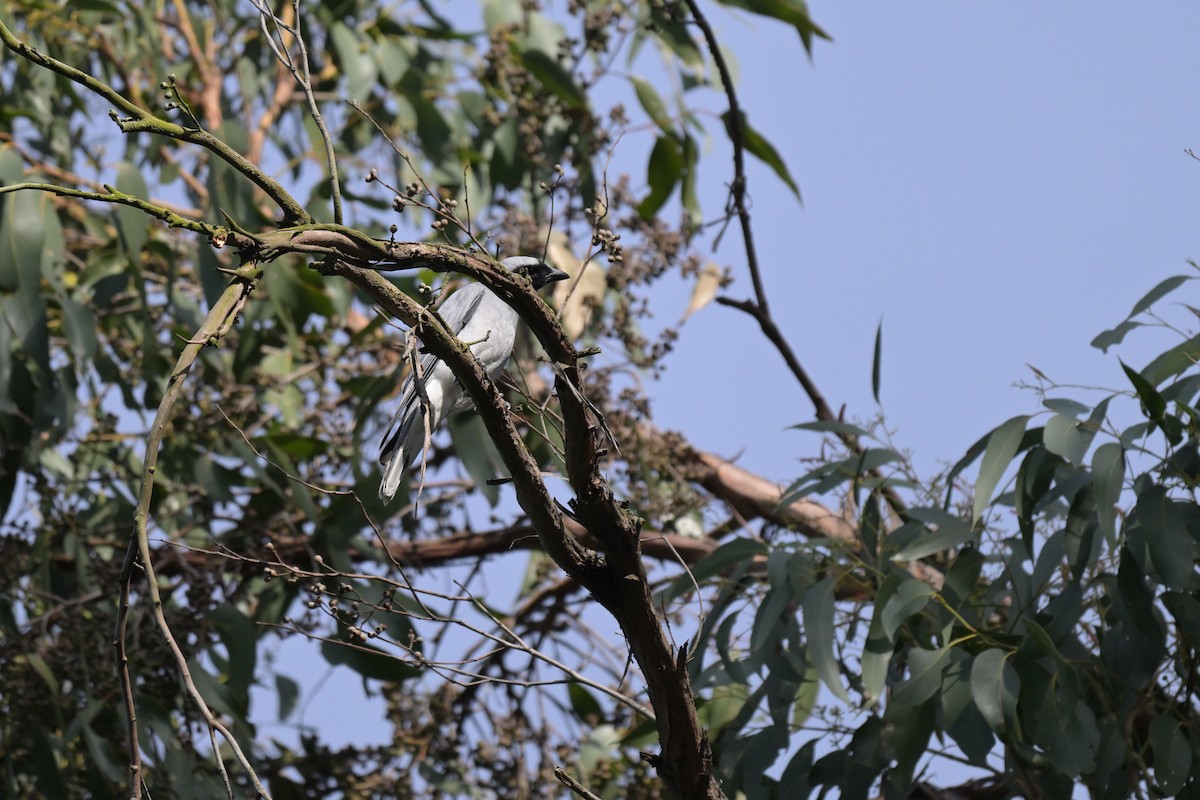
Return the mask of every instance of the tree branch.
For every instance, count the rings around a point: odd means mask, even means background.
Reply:
[[[277,182],[220,139],[199,128],[186,128],[161,118],[134,104],[109,85],[85,72],[40,52],[17,38],[4,23],[0,20],[0,40],[11,51],[37,65],[69,79],[108,101],[126,116],[120,117],[115,110],[109,113],[123,132],[145,131],[202,146],[217,155],[252,181],[276,203],[283,212],[283,225],[311,222],[312,216]]]
[[[261,797],[270,797],[233,734],[217,719],[193,681],[187,659],[176,641],[166,620],[149,545],[147,530],[159,451],[181,392],[184,378],[205,346],[225,335],[231,328],[254,285],[252,281],[242,277],[236,277],[212,307],[205,321],[195,335],[184,347],[175,365],[147,436],[140,492],[134,516],[134,529],[119,579],[120,601],[115,641],[124,702],[129,717],[131,798],[138,800],[142,795],[141,758],[137,735],[133,689],[125,643],[130,591],[135,567],[140,563],[146,574],[147,592],[152,602],[154,618],[170,649],[188,693],[211,729],[221,733]],[[224,768],[219,750],[215,750],[214,755],[223,774]]]
[[[741,227],[748,268],[754,291],[754,299],[742,301],[719,297],[716,302],[745,312],[756,320],[765,336],[775,347],[800,385],[813,403],[817,420],[837,421],[837,417],[814,382],[804,369],[771,315],[759,264],[746,197],[745,148],[743,136],[743,116],[731,73],[711,25],[700,10],[697,0],[684,0],[704,38],[718,71],[730,108],[727,126],[733,151],[734,175],[730,190],[732,203]],[[884,485],[882,492],[889,506],[899,515],[903,515],[908,507],[890,486]],[[838,433],[839,439],[857,455],[865,451],[857,437],[849,433]]]

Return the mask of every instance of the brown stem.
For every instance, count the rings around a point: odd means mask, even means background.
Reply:
[[[754,291],[754,299],[741,301],[717,297],[717,303],[740,310],[754,318],[767,338],[781,355],[792,373],[812,402],[819,420],[834,421],[838,419],[811,377],[805,371],[771,315],[761,273],[746,199],[747,179],[745,171],[745,149],[743,137],[743,118],[736,90],[728,66],[711,25],[701,12],[697,0],[684,0],[704,38],[718,71],[729,104],[728,129],[733,151],[734,177],[730,190],[732,203],[741,227],[748,268]],[[908,507],[890,486],[884,485],[882,492],[890,507],[902,516]],[[838,433],[839,438],[854,453],[861,454],[865,448],[852,433]]]

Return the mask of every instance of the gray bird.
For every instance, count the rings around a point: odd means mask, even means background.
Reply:
[[[428,428],[432,434],[451,413],[469,408],[472,403],[468,394],[457,382],[448,366],[430,353],[421,358],[420,387],[411,373],[403,384],[399,409],[385,431],[379,458],[383,471],[379,494],[385,502],[393,498],[407,470],[422,451],[425,443],[425,414],[428,413]],[[511,356],[519,317],[516,311],[482,284],[474,283],[454,291],[437,310],[450,332],[470,346],[473,354],[491,378],[495,378],[505,367]],[[517,256],[499,262],[510,271],[529,278],[535,290],[570,276],[533,257]],[[428,402],[427,411],[422,396],[421,388]]]

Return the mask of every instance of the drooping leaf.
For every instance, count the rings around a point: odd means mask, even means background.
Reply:
[[[910,515],[926,524],[925,531],[915,540],[901,547],[890,556],[893,560],[908,561],[918,559],[959,546],[973,538],[974,533],[970,525],[960,518],[939,509],[927,508],[915,508],[908,511]],[[929,527],[936,524],[936,531]]]
[[[338,59],[338,63],[345,78],[347,95],[353,100],[366,100],[377,82],[379,68],[375,55],[371,52],[368,42],[360,37],[352,28],[339,21],[333,24],[330,31],[331,40]]]
[[[1162,418],[1166,409],[1166,403],[1150,381],[1141,374],[1121,362],[1121,366],[1129,379],[1144,407],[1147,418],[1153,420],[1158,420]]]
[[[504,461],[489,435],[481,418],[473,413],[452,414],[447,426],[454,444],[456,454],[469,475],[491,506],[495,507],[499,501],[501,487],[487,482],[505,473]]]
[[[1138,523],[1145,532],[1145,542],[1153,566],[1166,587],[1175,590],[1182,590],[1194,568],[1196,544],[1189,532],[1179,504],[1172,500],[1164,487],[1155,484],[1139,494],[1136,509]]]
[[[666,136],[673,136],[672,123],[665,104],[652,84],[643,78],[633,75],[630,80],[633,84],[639,103],[650,118]]]
[[[1008,661],[1009,653],[996,647],[985,651],[975,658],[971,671],[971,689],[975,704],[991,728],[998,733],[1004,734],[1015,713],[1020,687],[1019,677]]]
[[[1164,714],[1156,717],[1150,723],[1150,743],[1153,751],[1155,780],[1164,796],[1175,796],[1192,777],[1191,770],[1193,759],[1192,747],[1179,720],[1173,716]]]
[[[131,259],[137,259],[148,238],[148,228],[152,219],[140,210],[124,205],[114,205],[114,214],[118,231],[125,251]],[[146,198],[150,195],[141,171],[135,165],[123,160],[117,167],[116,188],[122,192],[140,198]]]
[[[834,694],[844,702],[851,702],[838,672],[838,664],[834,649],[835,630],[834,625],[834,577],[828,576],[809,588],[804,594],[803,605],[804,620],[809,654],[821,679]]]
[[[1110,546],[1115,542],[1117,513],[1116,508],[1123,487],[1125,462],[1124,449],[1118,442],[1109,442],[1098,447],[1093,455],[1092,464],[1093,483],[1099,524],[1106,540]]]
[[[912,706],[923,703],[940,689],[943,671],[949,663],[949,659],[952,647],[946,646],[934,651],[919,648],[913,648],[908,651],[909,678],[897,686],[891,695],[891,702]]]
[[[872,373],[872,386],[873,394],[876,404],[880,402],[881,369],[882,347],[882,319],[877,328],[874,349]]]
[[[1016,453],[1023,438],[1028,417],[1022,415],[1010,419],[994,430],[988,439],[975,489],[976,493],[972,511],[972,525],[978,520],[991,501],[992,495]]]
[[[299,684],[291,678],[276,672],[275,679],[278,698],[278,720],[282,722],[287,720],[295,710],[300,692]]]
[[[772,144],[758,132],[751,127],[743,112],[740,121],[739,130],[742,143],[746,150],[770,167],[776,174],[792,191],[799,201],[800,193],[798,186],[788,170],[781,156]],[[731,138],[735,137],[732,112],[726,111],[721,117]]]
[[[638,213],[644,219],[649,220],[662,208],[682,178],[684,170],[684,153],[676,138],[666,136],[659,136],[651,152],[647,166],[647,182],[651,191],[638,206]]]
[[[570,73],[561,63],[547,53],[539,49],[531,49],[520,52],[519,59],[522,65],[530,71],[546,89],[565,103],[568,107],[581,110],[586,108],[588,104],[587,98]]]

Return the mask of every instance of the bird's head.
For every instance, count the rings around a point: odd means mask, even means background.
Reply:
[[[515,256],[504,259],[500,263],[510,271],[528,278],[531,282],[535,290],[539,290],[550,283],[568,278],[568,274],[552,267],[535,257],[527,256]]]

